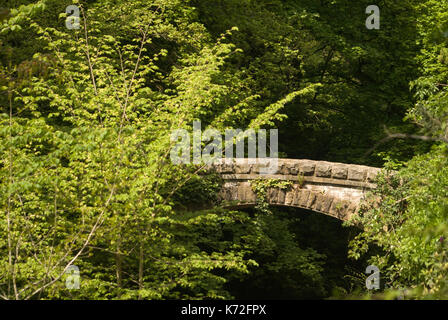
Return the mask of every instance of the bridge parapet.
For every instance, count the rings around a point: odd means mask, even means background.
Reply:
[[[224,159],[212,165],[218,173],[223,175],[234,174],[249,174],[255,178],[255,175],[259,177],[266,176],[302,176],[306,179],[313,180],[312,177],[317,178],[316,181],[323,179],[332,179],[336,183],[341,183],[342,180],[353,182],[353,185],[361,185],[361,183],[372,184],[380,170],[381,169],[362,165],[327,162],[303,159],[278,159],[277,169],[269,174],[262,173],[263,168],[273,159],[257,159],[237,158],[235,159]]]

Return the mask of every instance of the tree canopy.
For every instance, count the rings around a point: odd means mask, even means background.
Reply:
[[[398,288],[406,288],[406,296],[413,298],[447,298],[448,140],[448,3],[435,0],[380,0],[380,29],[366,29],[366,8],[371,1],[327,0],[230,0],[222,1],[200,0],[3,0],[0,4],[0,299],[141,299],[322,298],[372,295],[365,287],[365,267],[373,263],[382,271],[382,289],[374,297],[395,298]],[[237,210],[222,208],[216,200],[223,181],[215,174],[203,175],[204,165],[176,165],[170,161],[171,133],[181,128],[191,132],[193,121],[200,120],[204,129],[279,129],[279,157],[330,161],[383,167],[376,188],[354,220],[343,225],[337,220],[304,210],[268,207]],[[76,291],[66,287],[72,265],[80,268],[81,284]]]

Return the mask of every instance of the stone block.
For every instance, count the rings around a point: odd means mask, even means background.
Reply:
[[[317,197],[316,193],[312,192],[310,192],[306,206],[308,208],[313,208],[313,207],[315,204]]]
[[[299,162],[299,172],[301,175],[308,176],[313,176],[314,174],[315,168],[315,164],[313,161],[305,160]]]
[[[293,198],[293,200],[292,205],[295,206],[299,206],[300,193],[301,191],[297,189],[294,189]]]
[[[348,178],[349,180],[358,181],[364,181],[366,177],[366,169],[361,167],[353,166],[348,169]]]
[[[308,203],[308,199],[311,192],[308,190],[299,190],[298,205],[302,207],[306,207],[307,203]]]
[[[376,178],[380,171],[380,169],[376,168],[369,168],[367,174],[367,181],[371,183],[375,181]]]
[[[241,189],[242,187],[243,198],[244,202],[249,203],[255,203],[256,199],[256,195],[253,191],[251,186],[250,183],[243,183]]]
[[[231,161],[227,161],[227,159],[224,160],[219,166],[219,172],[223,174],[227,174],[234,173],[234,169],[233,162]]]
[[[284,162],[279,162],[279,170],[278,170],[280,174],[287,175],[289,174],[289,166],[292,164],[282,161]]]
[[[252,166],[253,165],[249,164],[240,163],[235,165],[235,173],[238,174],[249,174],[251,172]]]
[[[246,185],[242,184],[241,183],[238,187],[237,192],[237,199],[241,202],[245,202],[247,187]]]
[[[278,195],[278,189],[276,188],[272,188],[267,191],[267,199],[268,203],[273,203],[273,204],[277,203]]]
[[[337,179],[347,179],[348,173],[348,168],[345,166],[339,165],[337,165],[332,167],[332,178]]]
[[[325,163],[318,163],[315,170],[315,176],[318,177],[326,177],[330,178],[332,169],[331,164]]]
[[[293,162],[289,168],[289,174],[293,175],[297,175],[299,172],[299,164],[296,162],[294,162],[294,164]]]
[[[329,211],[330,215],[335,217],[338,218],[345,217],[347,208],[348,208],[349,202],[347,201],[342,200],[338,200],[334,199],[332,203]]]
[[[322,211],[322,206],[324,202],[325,198],[326,197],[322,194],[318,194],[316,198],[316,199],[313,209],[320,212]]]
[[[286,193],[285,200],[285,205],[289,206],[293,204],[294,198],[295,192],[296,194],[295,190],[290,190]]]
[[[348,206],[346,213],[346,217],[345,217],[348,221],[352,215],[356,214],[356,213],[358,209],[358,207],[357,203],[350,203]]]
[[[329,213],[331,205],[334,199],[333,197],[327,196],[326,196],[323,201],[321,208],[321,211],[327,213]]]
[[[280,204],[284,204],[285,202],[286,193],[285,190],[283,190],[279,189],[278,192],[277,203]]]

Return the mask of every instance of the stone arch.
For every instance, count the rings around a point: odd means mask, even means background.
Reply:
[[[375,187],[374,180],[380,169],[366,166],[308,160],[284,159],[278,159],[277,169],[269,174],[260,174],[260,169],[263,165],[260,160],[252,159],[225,159],[211,166],[223,177],[224,183],[219,196],[225,207],[254,206],[258,197],[252,189],[251,180],[258,179],[271,179],[292,181],[292,186],[285,191],[278,188],[269,188],[266,201],[271,205],[295,207],[310,210],[331,216],[341,220],[347,220],[359,210],[360,203],[366,192]]]

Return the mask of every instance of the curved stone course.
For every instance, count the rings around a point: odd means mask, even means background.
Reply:
[[[267,162],[272,161],[268,159],[224,159],[210,166],[224,178],[223,188],[220,193],[220,198],[227,207],[251,206],[255,205],[257,195],[252,191],[251,180],[258,179],[274,179],[291,181],[292,185],[288,190],[282,190],[275,188],[268,189],[267,202],[273,205],[296,207],[312,210],[343,220],[347,220],[358,211],[360,202],[367,191],[375,187],[374,180],[381,169],[367,166],[322,161],[287,159],[278,159],[278,167],[268,174],[261,173]]]

